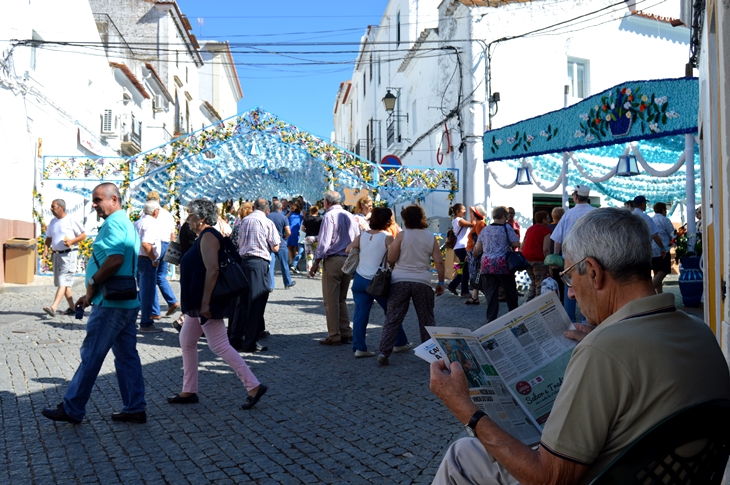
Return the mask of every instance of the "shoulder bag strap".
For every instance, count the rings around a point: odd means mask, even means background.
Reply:
[[[93,251],[92,249],[92,256],[97,266],[97,271],[100,269],[101,265],[98,261],[98,260]],[[133,260],[133,265],[132,272],[131,276],[136,278],[136,261]]]

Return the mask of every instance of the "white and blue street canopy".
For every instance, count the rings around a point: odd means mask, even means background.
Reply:
[[[275,116],[257,108],[172,141],[167,144],[132,157],[44,157],[43,181],[54,181],[56,188],[85,195],[100,181],[117,182],[134,207],[141,207],[149,190],[157,190],[165,200],[185,204],[194,199],[204,197],[218,202],[261,197],[302,195],[309,201],[319,200],[330,185],[339,188],[369,189],[391,204],[420,199],[433,192],[445,192],[450,200],[458,189],[458,170],[426,167],[396,167],[373,163],[281,120]]]
[[[687,185],[684,163],[685,135],[697,133],[699,101],[699,89],[697,77],[657,80],[625,82],[587,98],[572,106],[487,132],[483,136],[483,161],[491,166],[492,162],[503,161],[511,169],[528,168],[539,189],[546,191],[555,190],[560,184],[554,183],[567,168],[564,163],[564,153],[579,171],[568,171],[569,185],[583,183],[608,197],[622,202],[642,193],[650,200],[681,201],[685,199]],[[633,155],[644,170],[638,175],[630,177],[614,177],[619,157]],[[697,201],[700,195],[699,151],[695,145],[694,163]],[[510,187],[515,184],[503,184],[496,180],[502,187]]]

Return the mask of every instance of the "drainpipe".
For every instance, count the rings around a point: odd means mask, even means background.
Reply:
[[[696,240],[695,205],[695,185],[694,162],[694,134],[685,134],[685,146],[684,150],[686,173],[686,202],[687,224],[687,233],[688,241],[687,245],[688,251],[694,251],[694,247]]]

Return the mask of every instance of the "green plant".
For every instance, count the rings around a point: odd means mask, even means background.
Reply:
[[[686,226],[683,226],[675,230],[676,244],[677,244],[675,252],[675,261],[678,262],[682,257],[701,256],[702,254],[702,233],[700,232],[695,233],[695,243],[693,248],[688,248],[688,234]]]

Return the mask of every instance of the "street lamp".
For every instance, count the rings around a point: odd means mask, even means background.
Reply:
[[[619,156],[619,160],[616,171],[616,176],[627,177],[638,175],[640,172],[638,168],[636,156],[632,155]]]
[[[391,93],[390,89],[388,89],[386,94],[382,100],[386,111],[390,114],[395,108],[397,97]]]

